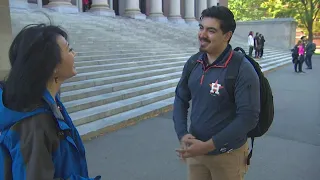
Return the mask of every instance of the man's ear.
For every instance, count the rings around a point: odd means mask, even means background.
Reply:
[[[229,32],[225,33],[224,36],[224,41],[229,42],[229,41],[231,38],[233,34],[230,30]]]

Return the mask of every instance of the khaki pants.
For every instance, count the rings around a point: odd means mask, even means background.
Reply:
[[[241,147],[228,153],[218,155],[204,156],[200,156],[192,158],[187,158],[188,170],[188,180],[243,180],[248,168],[248,165],[246,164],[248,155],[248,143],[246,143]]]

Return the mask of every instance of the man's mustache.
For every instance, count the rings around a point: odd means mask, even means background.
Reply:
[[[211,41],[208,39],[204,38],[200,38],[200,41],[202,41],[210,43]]]

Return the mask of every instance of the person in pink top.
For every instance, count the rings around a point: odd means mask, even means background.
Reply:
[[[302,71],[302,67],[304,60],[305,49],[304,45],[300,39],[294,48],[293,51],[296,51],[292,53],[295,54],[295,52],[298,56],[295,58],[294,59],[294,64],[295,72],[300,73],[304,71]],[[297,65],[298,67],[298,72],[297,69]]]
[[[300,41],[299,47],[298,45],[298,49],[299,57],[303,57],[304,55],[305,50],[303,45]]]
[[[82,0],[83,4],[83,12],[85,12],[89,10],[89,0]]]

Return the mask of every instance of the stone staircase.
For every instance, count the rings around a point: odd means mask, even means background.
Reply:
[[[188,58],[198,50],[197,33],[198,28],[185,25],[164,24],[145,20],[137,20],[120,17],[112,18],[89,15],[85,13],[75,14],[61,14],[44,10],[51,16],[54,24],[62,26],[70,34],[70,43],[77,53],[75,65],[77,69],[78,75],[63,84],[61,97],[83,139],[89,139],[105,132],[109,132],[135,123],[142,120],[172,109],[175,87],[179,80],[183,66]],[[24,25],[32,23],[49,22],[43,13],[13,9],[11,12],[13,31],[15,35]],[[266,48],[264,58],[258,61],[265,72],[291,62],[290,52]],[[235,35],[232,42],[232,46],[241,46],[246,48],[245,41]]]

